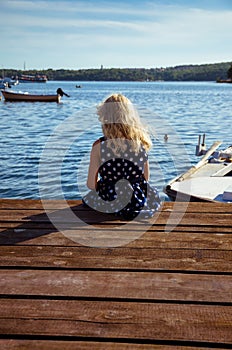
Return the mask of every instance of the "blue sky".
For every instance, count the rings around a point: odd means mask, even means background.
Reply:
[[[51,68],[56,69],[63,68],[68,69],[99,68],[102,64],[105,68],[120,67],[141,67],[148,68],[165,67],[186,64],[196,64],[232,61],[232,47],[231,43],[232,27],[232,0],[169,0],[139,0],[110,1],[102,0],[74,0],[63,1],[57,0],[0,0],[1,26],[1,32],[0,41],[1,45],[0,62],[0,68],[10,68],[23,69],[25,61],[27,69],[44,69]]]

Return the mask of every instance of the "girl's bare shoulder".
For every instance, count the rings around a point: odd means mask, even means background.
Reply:
[[[93,147],[97,145],[102,141],[99,139],[97,139],[93,144],[92,147],[93,145]]]
[[[98,145],[103,141],[106,139],[103,137],[101,137],[95,141],[92,146],[94,147],[94,146]]]

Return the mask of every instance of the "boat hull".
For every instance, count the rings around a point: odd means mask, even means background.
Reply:
[[[214,202],[216,201],[208,198],[203,198],[196,196],[195,196],[192,194],[183,193],[175,190],[170,186],[172,185],[167,185],[164,191],[171,201],[191,202]]]
[[[59,103],[61,98],[61,96],[57,94],[55,95],[42,95],[30,94],[13,92],[5,91],[3,90],[1,91],[4,97],[5,101],[18,102],[55,102]]]
[[[34,79],[32,80],[22,79],[17,80],[20,82],[18,83],[45,83],[48,81],[46,80],[38,80]]]

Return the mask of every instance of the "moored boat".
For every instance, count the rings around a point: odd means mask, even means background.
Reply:
[[[220,202],[232,202],[232,146],[231,146],[224,150],[220,151],[215,150],[221,145],[220,141],[215,142],[208,151],[205,149],[204,138],[203,136],[203,144],[200,144],[200,136],[199,141],[196,150],[196,156],[203,156],[201,160],[197,164],[190,168],[187,172],[180,175],[173,179],[165,186],[164,191],[171,200],[184,201],[197,201]]]
[[[38,74],[34,75],[30,75],[22,74],[19,78],[19,82],[22,83],[46,83],[47,81],[48,80],[46,75],[40,75]]]
[[[0,89],[4,89],[10,87],[14,85],[18,85],[19,83],[20,82],[16,79],[14,79],[6,77],[0,80]]]
[[[9,101],[20,102],[20,101],[25,102],[55,102],[59,103],[61,98],[61,95],[59,94],[52,94],[48,95],[42,94],[30,94],[26,92],[20,92],[4,90],[1,90],[2,94],[4,97],[5,101]]]
[[[5,81],[4,83],[1,79],[0,84],[0,89],[4,89],[8,87],[8,85]]]
[[[217,79],[217,81],[215,82],[220,83],[232,83],[232,79],[230,78],[226,79]]]
[[[19,83],[18,79],[14,77],[15,78],[13,78],[6,77],[2,79],[2,82],[7,83],[8,86],[14,86],[19,84]]]

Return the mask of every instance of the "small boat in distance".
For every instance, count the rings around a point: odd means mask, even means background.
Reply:
[[[8,87],[8,83],[4,82],[2,81],[4,80],[0,80],[0,89],[4,89]]]
[[[6,78],[0,79],[0,88],[4,89],[5,88],[10,87],[14,85],[14,86],[19,84],[19,83],[18,79],[5,77]]]
[[[203,156],[201,160],[195,165],[191,167],[188,171],[173,179],[165,186],[164,191],[171,200],[184,201],[198,201],[217,202],[232,203],[232,146],[231,146],[224,150],[215,151],[220,146],[222,142],[216,141],[207,151],[205,145],[205,135],[203,135],[203,141],[201,145],[201,137],[199,136],[198,144],[196,147],[196,156]]]
[[[23,74],[18,78],[20,79],[18,79],[20,83],[46,83],[47,81],[48,80],[46,75],[38,75],[40,74],[33,75],[29,75]]]
[[[217,79],[217,81],[215,82],[220,83],[232,83],[232,79],[230,78],[226,79]]]
[[[61,99],[61,95],[59,94],[45,95],[43,94],[30,94],[26,92],[20,92],[4,90],[1,90],[2,94],[4,97],[5,101],[20,102],[55,102],[59,103]]]

